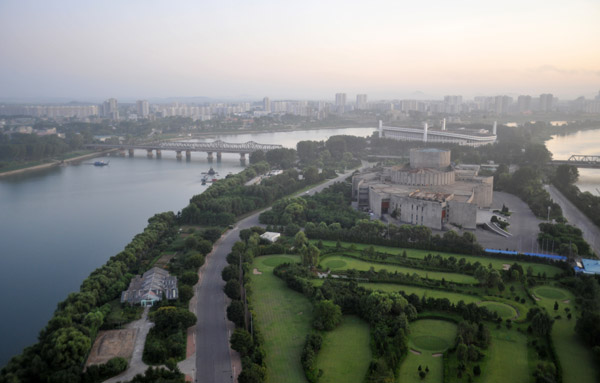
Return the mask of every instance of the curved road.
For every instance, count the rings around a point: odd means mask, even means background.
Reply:
[[[195,313],[198,319],[196,326],[196,359],[195,382],[210,383],[234,382],[234,374],[229,345],[228,332],[232,325],[226,317],[227,298],[223,291],[225,284],[221,277],[221,272],[227,264],[226,257],[231,251],[233,245],[239,238],[239,231],[259,224],[258,217],[266,208],[240,221],[236,224],[235,228],[225,233],[215,245],[212,254],[207,258],[204,272],[196,297],[197,301]],[[302,193],[310,195],[320,191],[334,183],[342,180],[352,174],[352,170]]]

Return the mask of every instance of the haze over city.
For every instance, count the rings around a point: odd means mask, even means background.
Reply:
[[[596,48],[599,34],[600,4],[596,1],[507,1],[500,3],[473,1],[438,1],[425,3],[390,1],[275,2],[116,1],[86,2],[65,0],[48,2],[3,0],[0,4],[0,97],[5,100],[58,99],[63,98],[85,100],[112,97],[125,98],[180,97],[203,96],[228,99],[288,98],[329,99],[334,92],[367,93],[371,99],[440,97],[445,94],[462,94],[466,97],[501,94],[536,94],[550,92],[563,99],[597,95],[600,83],[600,51]]]

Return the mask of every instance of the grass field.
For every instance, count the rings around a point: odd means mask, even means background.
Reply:
[[[438,355],[453,345],[456,337],[457,327],[454,323],[448,321],[431,319],[423,319],[410,323],[409,347],[412,349],[407,355],[401,365],[397,381],[403,383],[418,382],[422,381],[419,375],[418,367],[421,366],[423,370],[430,369],[424,381],[431,382],[443,382],[443,357]],[[421,354],[416,355],[415,351]],[[432,356],[435,354],[439,356]]]
[[[381,246],[373,246],[376,251],[399,255],[406,251],[409,258],[415,258],[422,259],[429,254],[437,255],[438,254],[447,258],[452,256],[458,259],[462,258],[471,263],[479,262],[487,266],[490,262],[496,270],[502,270],[504,265],[514,263],[514,261],[484,257],[459,254],[413,249],[406,249]],[[530,262],[517,261],[526,271],[529,266],[533,268],[534,275],[546,273],[547,277],[551,277],[562,272],[560,268],[549,265],[541,264]],[[355,243],[354,245],[358,251],[369,247],[372,245]],[[324,245],[335,247],[336,243],[335,241],[322,241]],[[342,242],[343,247],[348,249],[352,243]],[[319,241],[311,241],[315,242]]]
[[[488,383],[523,382],[527,382],[531,380],[529,374],[527,340],[526,335],[516,331],[515,329],[510,330],[504,328],[498,329],[490,329],[492,338],[491,344],[486,352],[486,362],[482,369],[481,382]]]
[[[552,331],[552,337],[563,371],[563,383],[588,383],[597,382],[600,374],[600,368],[594,364],[590,350],[582,343],[575,332],[575,318],[574,297],[569,291],[562,289],[549,286],[538,286],[531,291],[541,300],[537,302],[548,311],[552,316],[561,315],[562,319],[555,319]],[[564,308],[569,308],[574,315],[571,320],[567,319]],[[554,304],[557,301],[559,305],[559,309],[554,312]]]
[[[397,272],[405,274],[408,273],[411,275],[416,273],[418,275],[423,278],[427,277],[436,280],[441,280],[443,277],[446,281],[453,282],[471,284],[477,283],[477,280],[472,276],[454,273],[436,272],[410,268],[386,264],[372,263],[348,257],[336,255],[325,258],[321,263],[322,268],[329,268],[332,270],[342,270],[353,269],[365,271],[369,270],[372,267],[377,271],[384,269],[390,273]]]
[[[482,298],[477,296],[465,294],[436,290],[413,286],[383,283],[359,283],[359,285],[369,289],[390,292],[404,291],[407,294],[417,294],[419,297],[446,298],[453,303],[458,303],[461,299],[466,303],[476,303],[482,300]]]
[[[504,303],[491,301],[485,301],[480,303],[480,306],[485,307],[490,311],[494,311],[503,319],[515,319],[518,315],[517,311],[510,305]]]
[[[312,315],[312,306],[309,300],[302,295],[288,288],[282,280],[273,275],[272,270],[277,264],[290,261],[295,262],[299,258],[292,256],[278,255],[274,256],[263,256],[255,258],[252,268],[257,268],[263,274],[251,276],[252,304],[255,315],[254,319],[265,340],[266,362],[268,373],[267,382],[306,382],[300,362],[301,353],[305,338],[311,329]]]
[[[364,381],[371,360],[370,339],[370,332],[368,324],[355,316],[345,316],[341,325],[332,331],[324,333],[324,339],[322,347],[317,358],[317,368],[323,370],[323,375],[318,381],[322,383],[334,383],[338,382],[353,383],[360,383]]]

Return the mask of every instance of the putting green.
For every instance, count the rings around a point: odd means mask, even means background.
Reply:
[[[323,263],[326,268],[333,269],[341,269],[346,267],[347,266],[347,262],[337,259],[333,259],[331,260],[327,260]]]
[[[480,303],[480,306],[485,307],[490,311],[494,311],[503,319],[510,319],[517,318],[518,314],[515,308],[507,304],[491,301],[485,301]]]
[[[456,324],[445,320],[429,319],[423,319],[410,323],[410,347],[421,352],[440,353],[451,347],[456,338],[457,328]]]
[[[548,286],[542,286],[535,289],[534,290],[534,294],[539,297],[544,298],[560,300],[560,299],[564,299],[567,297],[566,295],[562,290]]]

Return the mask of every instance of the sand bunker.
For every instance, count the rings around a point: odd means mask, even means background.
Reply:
[[[260,275],[263,273],[261,272],[256,268],[253,269],[253,274],[256,275]]]

